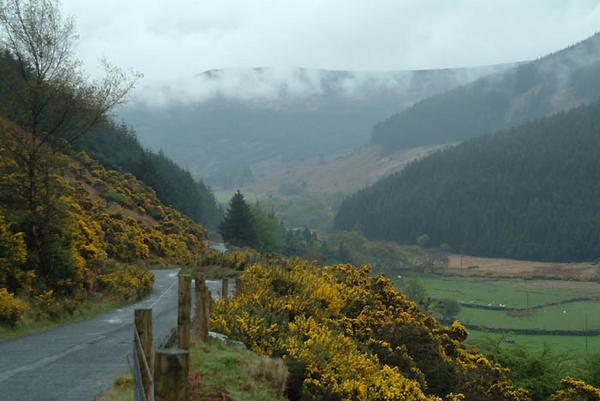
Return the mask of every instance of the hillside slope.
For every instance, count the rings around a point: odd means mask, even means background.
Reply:
[[[110,121],[100,121],[91,132],[83,136],[76,141],[76,147],[85,151],[105,166],[114,169],[133,174],[139,179],[154,189],[160,201],[175,208],[189,216],[194,220],[210,228],[216,228],[221,218],[221,213],[209,188],[201,181],[195,180],[190,174],[164,155],[152,152],[144,148],[140,143],[133,132],[126,127],[117,125]],[[19,73],[19,65],[12,55],[0,49],[0,115],[11,121],[17,121],[22,114],[16,110],[11,99],[20,93],[18,88],[23,84],[23,79]]]
[[[252,166],[254,180],[240,187],[245,192],[274,196],[308,195],[313,196],[349,194],[374,183],[378,180],[389,174],[400,170],[409,163],[434,151],[439,148],[434,146],[404,150],[386,154],[380,146],[364,146],[349,154],[327,160],[312,159],[300,162],[266,161]]]
[[[121,111],[121,117],[137,131],[141,140],[155,150],[161,149],[170,157],[191,171],[193,175],[206,178],[212,185],[223,187],[236,187],[252,179],[247,168],[259,162],[302,161],[306,159],[316,159],[320,155],[343,154],[365,144],[373,124],[427,96],[443,92],[487,74],[508,68],[505,65],[469,69],[387,72],[361,72],[271,68],[214,70],[206,72],[178,86],[153,89],[142,93],[141,101],[133,102]]]
[[[596,34],[580,43],[535,61],[517,66],[512,69],[482,78],[472,83],[424,100],[409,108],[375,125],[372,132],[372,142],[383,146],[390,151],[398,149],[435,144],[441,144],[455,142],[494,131],[575,107],[600,97],[600,34]]]
[[[37,173],[40,177],[38,195],[42,201],[36,203],[36,226],[32,225],[32,214],[23,198],[28,192],[26,176],[27,172],[19,157],[21,149],[14,141],[15,133],[24,139],[29,135],[0,118],[0,323],[14,324],[21,314],[33,309],[33,319],[48,315],[55,317],[73,311],[76,305],[89,299],[103,296],[129,300],[137,298],[152,289],[152,275],[143,267],[154,266],[197,264],[207,249],[206,232],[204,228],[176,210],[161,203],[153,190],[131,175],[108,169],[82,152],[68,154],[47,150],[41,163],[48,168]],[[32,244],[37,235],[42,246],[34,253]],[[14,299],[14,295],[26,301],[28,306]]]
[[[400,173],[389,176],[371,187],[354,195],[343,202],[336,217],[336,227],[342,229],[359,228],[368,238],[393,240],[403,243],[414,243],[418,235],[427,234],[433,246],[448,244],[452,250],[473,255],[551,261],[586,261],[600,258],[600,215],[598,207],[600,194],[600,101],[580,108],[496,134],[473,139],[415,162]]]

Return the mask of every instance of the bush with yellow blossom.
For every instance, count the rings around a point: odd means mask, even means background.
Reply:
[[[383,276],[371,277],[369,268],[343,265],[321,267],[316,264],[298,259],[264,261],[250,266],[242,274],[243,294],[225,301],[217,300],[212,311],[211,322],[213,329],[242,341],[259,354],[282,357],[287,361],[290,377],[288,396],[293,400],[411,400],[529,401],[527,393],[510,383],[505,369],[480,355],[467,350],[463,343],[467,335],[466,329],[458,323],[444,328],[433,318],[421,312],[414,303],[395,290],[391,282]]]

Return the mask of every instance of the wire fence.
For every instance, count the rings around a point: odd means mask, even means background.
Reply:
[[[150,366],[151,366],[150,361],[147,361],[146,356],[142,347],[142,342],[138,331],[136,327],[134,327],[135,336],[133,342],[133,374],[135,386],[134,391],[135,401],[153,401],[154,387],[153,375]],[[146,378],[146,382],[149,383],[149,387],[148,394],[146,394],[146,390],[144,384],[144,378]]]

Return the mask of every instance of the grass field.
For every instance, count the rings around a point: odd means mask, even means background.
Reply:
[[[463,307],[457,317],[457,319],[465,323],[471,323],[491,327],[507,328],[538,329],[550,330],[554,329],[567,330],[583,330],[585,326],[585,314],[588,313],[588,328],[593,329],[600,328],[600,303],[594,302],[583,302],[564,305],[559,305],[532,311],[529,316],[515,316],[504,311],[498,311],[467,308]]]
[[[436,298],[447,298],[454,299],[460,302],[497,306],[501,304],[511,307],[520,307],[524,308],[556,301],[586,296],[600,296],[600,283],[550,280],[531,280],[515,279],[468,277],[444,276],[428,274],[402,273],[402,278],[392,277],[395,283],[400,286],[409,279],[414,278],[418,279],[425,287],[429,296]]]
[[[586,341],[585,337],[571,336],[555,336],[533,335],[517,335],[511,334],[507,335],[503,335],[471,330],[466,343],[475,345],[487,338],[491,338],[495,339],[504,338],[504,343],[508,345],[513,344],[519,344],[527,347],[528,349],[533,350],[540,348],[546,345],[550,346],[555,352],[569,354],[576,356],[582,355],[586,353]],[[588,353],[600,352],[600,335],[593,337],[588,337]]]
[[[600,283],[551,280],[534,280],[495,278],[445,276],[414,273],[410,272],[392,278],[399,288],[414,278],[423,284],[428,296],[438,299],[444,298],[457,300],[462,303],[525,308],[573,298],[600,295]],[[589,301],[550,306],[532,310],[529,315],[520,316],[514,312],[478,309],[463,307],[456,318],[463,322],[482,326],[512,329],[583,330],[587,313],[588,329],[600,329],[600,301]],[[581,353],[585,352],[585,336],[510,335],[510,341],[530,347],[540,346],[545,343],[558,351]],[[600,336],[588,337],[588,351],[600,351]],[[468,341],[476,342],[484,336],[500,337],[500,335],[476,331],[472,331]]]

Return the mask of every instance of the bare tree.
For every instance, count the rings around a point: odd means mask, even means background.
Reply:
[[[15,184],[26,204],[29,212],[30,240],[32,249],[43,263],[44,255],[39,255],[44,245],[44,226],[48,224],[53,195],[51,181],[53,164],[52,151],[59,146],[72,142],[89,131],[95,124],[103,120],[113,108],[123,102],[141,75],[134,73],[126,73],[104,61],[105,75],[103,79],[92,81],[82,72],[81,62],[74,56],[74,46],[77,39],[73,19],[63,17],[58,0],[6,0],[0,3],[0,43],[15,62],[15,76],[3,77],[1,83],[10,87],[11,95],[4,106],[3,114],[14,123],[14,127],[4,127],[5,132],[11,140],[4,144],[5,150],[10,152],[19,163],[24,173],[23,179]]]

